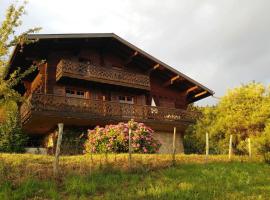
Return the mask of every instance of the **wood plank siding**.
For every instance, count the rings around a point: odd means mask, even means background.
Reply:
[[[68,125],[86,126],[90,127],[110,123],[116,123],[120,121],[126,121],[132,118],[138,121],[147,123],[157,130],[169,131],[175,126],[183,130],[188,124],[193,123],[199,114],[195,112],[186,111],[188,104],[192,103],[213,94],[209,89],[183,74],[179,72],[114,34],[83,34],[49,35],[30,35],[28,39],[40,39],[35,43],[31,43],[25,46],[21,52],[17,46],[10,61],[10,74],[15,70],[15,66],[24,66],[24,70],[33,63],[38,63],[39,60],[45,60],[34,73],[24,79],[22,84],[16,85],[16,90],[26,97],[26,101],[20,106],[21,118],[25,131],[34,134],[45,134],[56,127],[57,122],[64,122]]]

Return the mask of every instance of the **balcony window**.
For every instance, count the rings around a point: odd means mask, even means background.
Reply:
[[[69,97],[84,98],[86,97],[86,92],[84,91],[71,89],[67,88],[66,91],[66,96]]]
[[[125,103],[134,104],[134,98],[130,96],[119,96],[118,99],[120,103]]]

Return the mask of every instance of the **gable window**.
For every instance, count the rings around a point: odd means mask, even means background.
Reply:
[[[134,98],[130,96],[124,96],[120,95],[122,96],[118,96],[118,99],[120,103],[126,103],[133,104],[134,102]]]
[[[65,92],[66,92],[66,96],[69,97],[70,97],[85,98],[86,96],[86,92],[81,90],[78,90],[67,88]]]

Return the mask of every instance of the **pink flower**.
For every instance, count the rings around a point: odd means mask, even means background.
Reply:
[[[144,146],[143,149],[144,153],[147,153],[147,150]]]

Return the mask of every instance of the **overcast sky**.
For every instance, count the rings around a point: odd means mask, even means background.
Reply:
[[[154,56],[215,91],[216,96],[223,96],[227,89],[253,80],[270,85],[270,0],[264,0],[149,0],[60,0],[29,0],[27,7],[27,14],[24,18],[22,29],[26,29],[35,26],[43,27],[42,33],[82,33],[113,32]],[[12,1],[8,0],[0,0],[0,12],[3,18],[3,12]],[[211,97],[200,101],[200,105],[212,104],[217,101]]]

